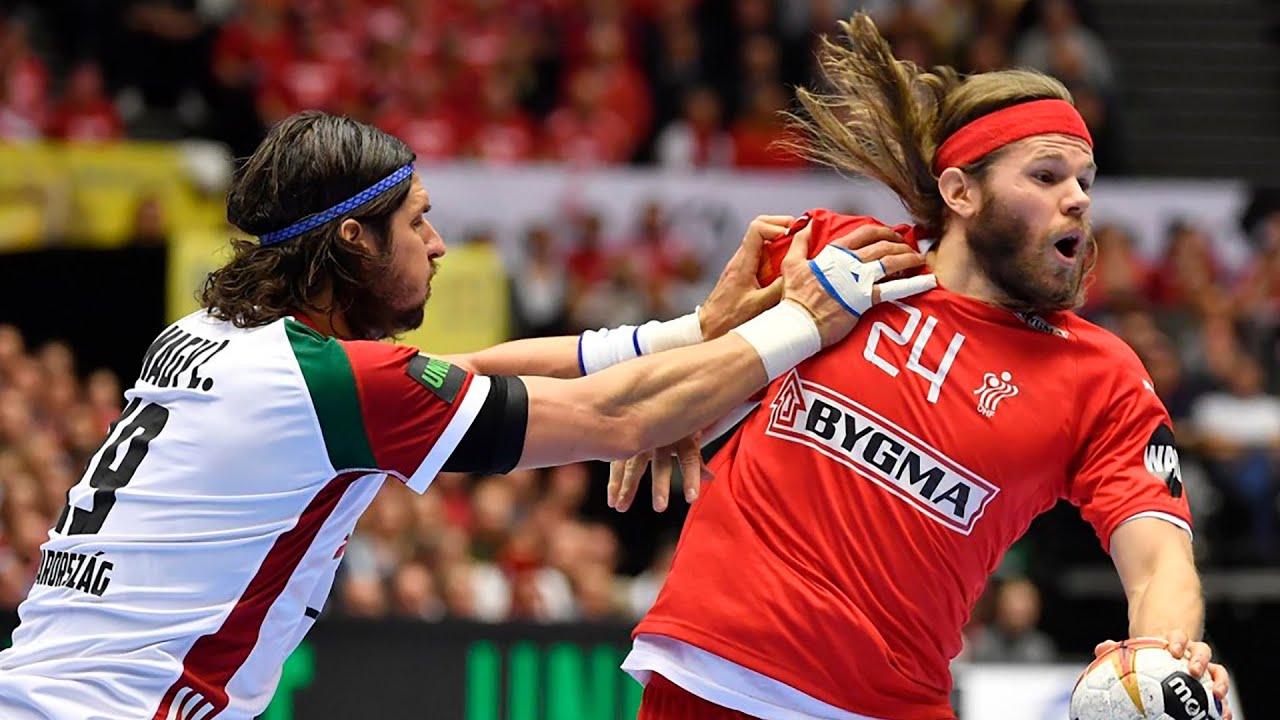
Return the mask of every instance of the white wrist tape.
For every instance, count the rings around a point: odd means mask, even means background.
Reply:
[[[774,307],[764,312],[733,330],[751,344],[762,360],[769,380],[774,380],[821,349],[822,341],[817,325],[807,310],[789,300],[784,300]]]
[[[698,344],[704,340],[697,311],[665,322],[651,321],[640,327],[637,334],[642,356],[658,352]]]
[[[578,350],[580,371],[585,375],[599,371],[621,362],[657,352],[697,344],[703,340],[697,311],[665,322],[651,321],[641,326],[622,325],[616,328],[586,331],[579,337]]]

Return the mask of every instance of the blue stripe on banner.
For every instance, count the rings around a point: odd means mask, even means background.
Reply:
[[[581,376],[587,376],[587,371],[585,367],[583,352],[583,335],[580,334],[578,339],[577,354],[578,364]]]
[[[633,329],[633,337],[632,339],[636,357],[640,357],[642,353],[638,338],[638,332],[640,328],[638,326]]]
[[[856,317],[860,318],[861,314],[856,311],[846,303],[844,301],[819,268],[814,259],[807,262],[819,282],[832,298],[836,300],[841,306]]]

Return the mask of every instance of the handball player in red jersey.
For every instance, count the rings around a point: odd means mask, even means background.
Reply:
[[[1121,340],[1073,314],[1095,254],[1090,228],[1090,188],[1095,175],[1091,138],[1066,89],[1053,78],[1029,71],[999,71],[963,78],[947,67],[927,72],[895,58],[869,18],[860,14],[843,26],[843,42],[825,42],[821,61],[831,94],[799,92],[812,157],[882,182],[899,196],[917,224],[894,228],[909,246],[930,239],[926,259],[937,289],[867,310],[850,336],[775,379],[743,413],[752,413],[709,465],[715,476],[690,510],[667,582],[634,633],[633,649],[622,667],[645,684],[640,720],[802,720],[941,720],[953,718],[949,664],[962,648],[961,630],[992,571],[1035,518],[1064,497],[1079,508],[1117,568],[1129,602],[1129,635],[1163,637],[1174,655],[1189,654],[1192,675],[1211,672],[1216,697],[1225,698],[1228,676],[1202,641],[1203,602],[1192,553],[1190,515],[1179,474],[1170,419],[1139,360]],[[814,210],[799,218],[788,237],[805,232],[812,250],[875,220]],[[643,463],[633,462],[610,479],[610,505],[626,510]],[[786,248],[785,240],[768,246],[760,282],[770,281]]]

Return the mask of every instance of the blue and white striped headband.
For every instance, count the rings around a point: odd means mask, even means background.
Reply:
[[[343,201],[321,212],[310,215],[282,229],[263,234],[258,238],[260,246],[269,246],[292,238],[318,227],[354,210],[375,198],[411,176],[414,171],[414,165],[410,163],[399,168],[383,179],[349,199]]]

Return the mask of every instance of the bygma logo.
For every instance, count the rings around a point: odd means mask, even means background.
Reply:
[[[1178,455],[1172,431],[1167,425],[1160,425],[1153,433],[1144,452],[1144,462],[1146,469],[1168,488],[1172,496],[1176,498],[1181,496],[1183,491]]]
[[[1184,672],[1175,672],[1161,682],[1164,705],[1164,715],[1175,720],[1205,720],[1211,717],[1209,699],[1203,685]]]

